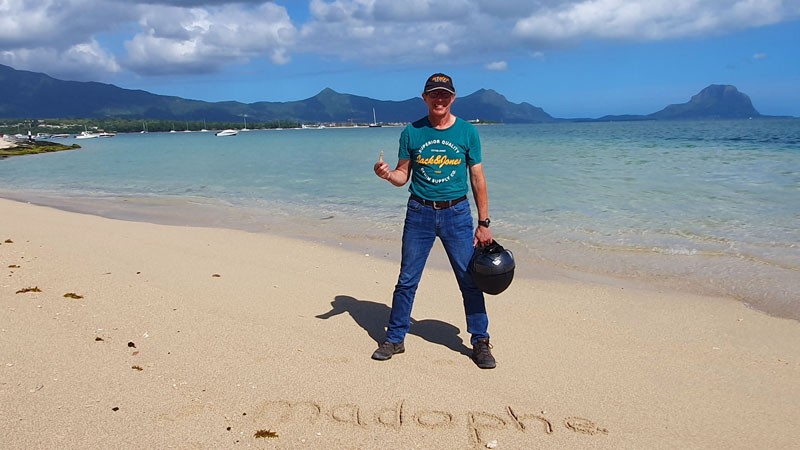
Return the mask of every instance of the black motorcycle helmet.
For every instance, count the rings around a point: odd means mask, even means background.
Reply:
[[[513,279],[515,267],[515,262],[512,252],[504,248],[494,240],[489,244],[476,247],[468,268],[470,274],[476,287],[487,294],[496,295],[504,291],[511,283]]]

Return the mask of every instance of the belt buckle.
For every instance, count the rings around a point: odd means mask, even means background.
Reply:
[[[439,210],[448,208],[450,205],[449,206],[450,201],[432,201],[433,205],[432,205],[434,210]],[[438,206],[440,205],[445,205],[443,206]]]

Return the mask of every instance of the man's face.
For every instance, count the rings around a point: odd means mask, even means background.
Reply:
[[[447,113],[455,98],[455,95],[443,89],[439,89],[423,94],[423,99],[428,107],[430,114],[439,116]]]

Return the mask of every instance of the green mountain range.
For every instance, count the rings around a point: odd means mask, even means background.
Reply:
[[[426,114],[425,105],[419,97],[401,101],[388,101],[341,93],[326,89],[309,99],[286,102],[208,102],[154,94],[145,91],[124,89],[110,84],[58,80],[45,74],[19,70],[0,64],[0,117],[37,119],[54,118],[98,118],[225,122],[237,122],[246,117],[254,122],[289,120],[307,123],[367,123],[372,122],[374,108],[381,123],[411,122]],[[508,123],[546,123],[570,120],[593,121],[704,119],[724,119],[762,117],[754,108],[748,96],[729,85],[711,85],[693,97],[687,103],[668,106],[662,110],[648,115],[605,116],[598,119],[559,119],[528,103],[512,103],[494,90],[482,89],[459,99],[454,107],[455,113],[464,119]]]

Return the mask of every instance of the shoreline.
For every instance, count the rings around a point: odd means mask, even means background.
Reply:
[[[793,419],[800,413],[800,323],[756,312],[728,299],[572,280],[516,279],[507,292],[487,300],[497,370],[479,370],[466,355],[468,339],[457,289],[448,270],[428,268],[419,291],[405,353],[383,363],[368,358],[381,337],[397,269],[394,259],[266,233],[116,220],[0,199],[0,260],[4,274],[0,289],[0,401],[6,446],[25,448],[232,448],[399,448],[479,449],[496,440],[499,448],[790,448],[800,435]],[[41,292],[19,292],[34,286]]]
[[[228,204],[220,200],[201,197],[111,197],[95,198],[26,192],[20,193],[0,190],[0,198],[73,212],[113,219],[174,226],[207,227],[244,231],[254,233],[265,233],[322,244],[334,248],[341,248],[357,254],[377,256],[393,261],[399,268],[400,239],[402,228],[402,210],[398,209],[398,216],[389,218],[388,225],[380,229],[367,229],[343,216],[330,215],[326,213],[313,216],[308,212],[288,212],[280,207],[267,209]],[[677,279],[650,275],[637,269],[626,275],[602,270],[603,255],[595,255],[591,267],[578,267],[547,259],[516,241],[507,239],[502,235],[497,238],[503,245],[512,250],[518,260],[516,277],[534,280],[570,281],[600,283],[615,287],[624,287],[706,296],[723,297],[757,311],[779,318],[800,321],[800,307],[783,302],[777,303],[737,297],[718,287],[702,285],[689,278],[676,283]],[[428,267],[449,270],[449,263],[437,240],[428,262]]]
[[[76,197],[32,196],[28,194],[19,196],[0,191],[0,198],[80,214],[86,214],[109,219],[172,226],[182,226],[194,228],[215,228],[267,234],[294,239],[341,249],[360,255],[379,256],[390,261],[399,268],[402,225],[401,215],[388,229],[371,233],[363,229],[347,234],[342,231],[350,226],[336,223],[337,218],[325,215],[314,218],[292,214],[275,214],[265,217],[263,210],[230,205],[210,199],[202,198],[190,199],[183,197],[172,199],[164,197],[145,198],[133,197],[113,197],[100,200]],[[595,282],[617,287],[636,287],[643,289],[662,290],[666,286],[658,286],[646,281],[622,278],[556,265],[540,259],[535,261],[526,253],[522,262],[518,263],[515,276],[535,280]],[[427,266],[437,270],[450,271],[449,263],[438,239],[430,254]],[[503,244],[508,244],[519,261],[521,255],[515,242],[503,240]],[[705,292],[683,291],[690,294],[709,295]],[[320,230],[331,230],[327,234]],[[742,302],[731,297],[731,301]]]
[[[729,122],[711,124],[622,127],[610,126],[508,126],[487,128],[486,143],[498,150],[490,168],[510,177],[492,177],[492,223],[498,241],[516,254],[519,276],[601,279],[615,285],[631,283],[649,288],[728,297],[774,315],[800,320],[800,305],[796,294],[800,280],[800,261],[795,244],[800,236],[792,221],[792,175],[798,161],[793,153],[781,151],[797,132],[796,127],[764,127]],[[136,135],[86,142],[85,150],[42,157],[17,158],[1,167],[4,189],[19,198],[29,195],[20,189],[30,189],[33,195],[54,197],[51,206],[69,200],[69,209],[112,217],[180,225],[210,226],[293,236],[365,253],[397,255],[407,190],[387,188],[367,170],[381,149],[396,141],[396,133],[386,130],[367,133],[340,130],[333,141],[326,133],[245,133],[242,139],[221,141],[190,133]],[[335,168],[322,176],[313,172],[315,166]],[[651,147],[648,136],[668,138]],[[534,190],[516,189],[518,184],[537,186]],[[513,162],[531,160],[531,168]],[[754,142],[734,138],[753,135]]]

